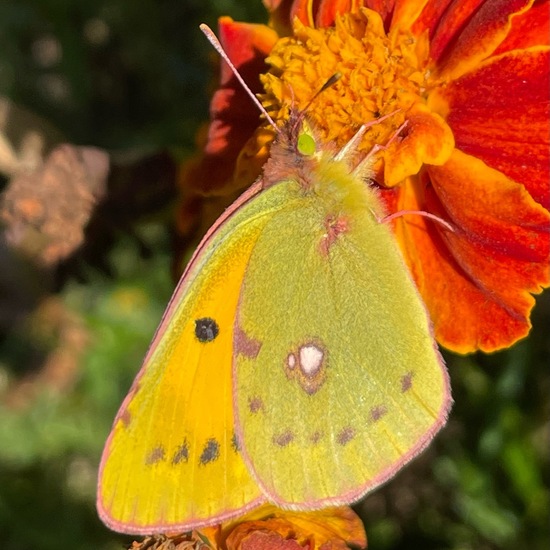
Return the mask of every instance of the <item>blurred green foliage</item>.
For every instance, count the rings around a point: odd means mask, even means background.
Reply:
[[[5,550],[115,549],[132,539],[109,532],[97,518],[94,506],[97,463],[113,417],[138,368],[173,287],[170,275],[169,219],[138,227],[139,236],[151,254],[144,258],[136,241],[121,234],[108,258],[113,274],[109,277],[90,267],[84,281],[70,281],[53,301],[62,312],[57,331],[39,319],[18,321],[0,337],[0,539]],[[260,0],[233,1],[73,0],[5,0],[0,3],[0,93],[50,122],[72,143],[91,144],[112,149],[157,150],[166,146],[184,153],[192,151],[196,126],[207,118],[212,51],[197,28],[201,21],[214,26],[217,16],[227,14],[240,20],[261,21],[264,15]],[[535,550],[549,548],[549,412],[550,302],[547,295],[541,297],[533,318],[535,327],[530,337],[509,350],[491,355],[447,356],[456,401],[448,426],[426,453],[386,486],[355,507],[365,520],[370,548],[378,550],[411,548],[469,550],[529,548]],[[67,371],[43,377],[32,368],[60,347]]]
[[[265,15],[261,2],[229,0],[99,0],[91,2],[72,0],[4,0],[0,5],[0,93],[39,114],[61,129],[72,143],[83,143],[112,148],[147,147],[166,145],[188,146],[193,143],[196,126],[207,116],[208,96],[204,92],[211,78],[207,62],[214,56],[197,26],[203,21],[215,28],[218,15],[231,14],[235,19],[258,20]]]

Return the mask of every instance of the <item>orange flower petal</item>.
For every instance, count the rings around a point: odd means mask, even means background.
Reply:
[[[431,2],[428,0],[418,0],[414,1],[406,0],[396,4],[391,23],[391,29],[400,28],[405,29],[410,31],[414,23],[420,16],[426,8],[431,9],[433,4],[443,4],[443,2]],[[416,29],[412,29],[414,34]],[[421,29],[422,32],[425,29]]]
[[[274,130],[270,127],[259,127],[254,134],[243,147],[235,163],[233,180],[237,183],[240,189],[244,185],[248,185],[255,181],[260,174],[263,166],[269,156],[270,146],[274,138]]]
[[[515,49],[525,49],[532,46],[548,44],[550,36],[550,21],[548,15],[550,8],[548,0],[544,0],[540,2],[535,2],[531,9],[512,17],[511,21],[512,27],[506,39],[502,42],[493,55],[497,55]]]
[[[301,548],[306,545],[313,550],[344,549],[351,545],[361,548],[366,547],[366,538],[363,525],[358,516],[348,507],[334,507],[314,512],[295,512],[285,511],[270,505],[265,505],[238,519],[240,522],[232,522],[224,526],[227,550],[262,548],[268,548],[262,544],[269,542],[276,548]],[[299,546],[278,546],[291,538]],[[254,536],[260,532],[263,536]]]
[[[272,519],[263,521],[247,522],[240,525],[231,533],[226,542],[228,550],[269,550],[270,548],[283,550],[295,550],[302,549],[305,545],[299,543],[293,530],[292,524],[280,519]],[[307,539],[301,541],[309,546]]]
[[[337,15],[341,15],[350,12],[357,12],[363,7],[369,8],[379,13],[387,29],[394,10],[395,0],[295,0],[291,1],[277,0],[264,0],[264,4],[270,12],[271,16],[270,23],[274,23],[278,31],[280,26],[285,31],[281,35],[287,36],[291,34],[293,18],[297,17],[303,24],[313,28],[327,27],[333,24]],[[414,7],[416,1],[402,2]]]
[[[492,54],[509,33],[511,26],[511,19],[513,15],[528,9],[533,0],[485,0],[475,12],[474,9],[480,0],[461,1],[448,10],[433,38],[431,52],[432,58],[439,61],[439,74],[444,78],[450,80],[457,78],[472,70],[482,61]],[[448,47],[452,41],[452,48]]]
[[[399,0],[379,0],[365,0],[364,3],[365,7],[371,9],[379,14],[384,23],[384,26],[387,30],[389,27],[391,16],[394,10],[394,6]],[[409,1],[411,0],[404,0]]]
[[[384,186],[389,187],[397,185],[407,177],[418,173],[423,164],[432,164],[439,165],[445,163],[452,153],[454,146],[454,140],[451,130],[442,118],[421,104],[416,104],[407,115],[408,125],[406,129],[406,136],[394,149],[390,148],[385,156],[384,179]]]
[[[511,52],[488,62],[466,76],[449,84],[443,93],[450,110],[447,121],[454,133],[457,148],[484,161],[490,166],[502,172],[512,179],[523,184],[535,199],[544,206],[550,204],[549,173],[549,124],[548,83],[549,51]]]
[[[274,27],[278,32],[280,36],[288,36],[292,34],[292,28],[295,17],[299,19],[302,24],[314,28],[327,27],[334,24],[336,16],[351,12],[355,12],[369,3],[363,0],[319,0],[314,2],[313,0],[295,0],[291,1],[277,0],[263,0],[264,4],[270,13],[270,25]]]
[[[315,22],[317,27],[327,27],[333,24],[337,16],[347,13],[353,10],[356,11],[359,7],[363,5],[363,1],[351,0],[321,0],[317,8],[315,15]]]
[[[313,0],[295,0],[292,4],[290,12],[290,22],[293,22],[294,18],[298,18],[303,24],[310,27],[314,27],[313,10]]]
[[[311,532],[315,534],[316,543],[321,544],[330,541],[341,540],[346,542],[350,545],[361,548],[366,547],[366,538],[363,524],[359,518],[351,508],[347,507],[332,507],[312,512],[286,512],[285,515],[295,526],[306,532]]]
[[[420,205],[411,185],[403,191],[400,207],[408,209],[422,207],[447,219],[457,228],[455,233],[446,232],[423,219],[397,223],[398,239],[406,243],[405,252],[435,325],[436,339],[446,347],[464,353],[476,350],[491,351],[507,346],[526,335],[530,329],[529,314],[535,302],[530,293],[536,293],[549,284],[550,214],[530,197],[523,187],[473,157],[456,150],[445,166],[428,168],[432,186],[428,186],[424,204]]]
[[[278,31],[283,30],[279,32],[280,36],[287,36],[292,34],[292,26],[295,18],[298,18],[301,23],[307,26],[311,27],[315,26],[314,12],[316,12],[318,2],[311,0],[264,0],[264,4],[270,13],[270,24],[275,26]],[[321,0],[321,4],[325,2]]]
[[[202,538],[208,541],[212,548],[219,548],[218,540],[219,542],[221,528],[219,524],[214,526],[210,526],[201,528],[198,532],[202,535]]]

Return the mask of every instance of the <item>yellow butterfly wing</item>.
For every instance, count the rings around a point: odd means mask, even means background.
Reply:
[[[233,326],[242,281],[248,260],[258,234],[270,216],[270,205],[257,199],[241,209],[238,204],[220,220],[200,246],[174,295],[130,393],[120,408],[104,450],[100,466],[97,506],[101,518],[111,528],[120,532],[143,534],[189,529],[219,522],[240,514],[262,502],[261,492],[242,462],[234,432],[232,389]],[[256,192],[252,189],[239,203],[244,203]]]
[[[144,534],[191,529],[225,521],[267,500],[300,510],[354,501],[395,473],[400,466],[420,452],[444,423],[450,404],[449,380],[434,344],[426,313],[388,227],[374,220],[381,207],[372,189],[348,174],[344,162],[326,158],[309,166],[285,143],[273,155],[262,182],[253,187],[218,221],[200,245],[175,292],[132,389],[118,413],[103,453],[100,469],[97,506],[102,520],[115,531]],[[299,178],[273,178],[281,165],[287,174],[300,167]],[[283,162],[290,150],[290,163]]]
[[[286,180],[265,191],[280,201],[280,207],[263,228],[249,259],[237,313],[234,363],[237,429],[245,460],[269,500],[281,506],[302,509],[353,502],[387,479],[424,448],[445,422],[451,401],[448,376],[433,339],[427,314],[388,226],[377,221],[372,213],[382,211],[374,190],[348,174],[344,163],[325,158],[315,164],[308,181]]]

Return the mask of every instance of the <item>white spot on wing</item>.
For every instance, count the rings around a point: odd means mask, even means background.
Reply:
[[[315,337],[294,345],[287,354],[282,365],[286,376],[288,380],[296,382],[306,394],[313,395],[323,386],[327,376],[328,358],[329,354],[321,339],[317,337]]]
[[[316,373],[321,367],[324,355],[324,351],[312,344],[308,344],[300,348],[300,367],[306,376],[310,376]]]
[[[287,365],[289,369],[294,369],[296,365],[296,358],[294,354],[292,353],[290,353],[287,358]]]

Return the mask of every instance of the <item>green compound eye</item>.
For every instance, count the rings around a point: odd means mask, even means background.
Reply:
[[[297,142],[297,149],[299,153],[305,156],[312,156],[316,151],[315,142],[314,138],[310,135],[306,133],[303,133],[299,135]]]

